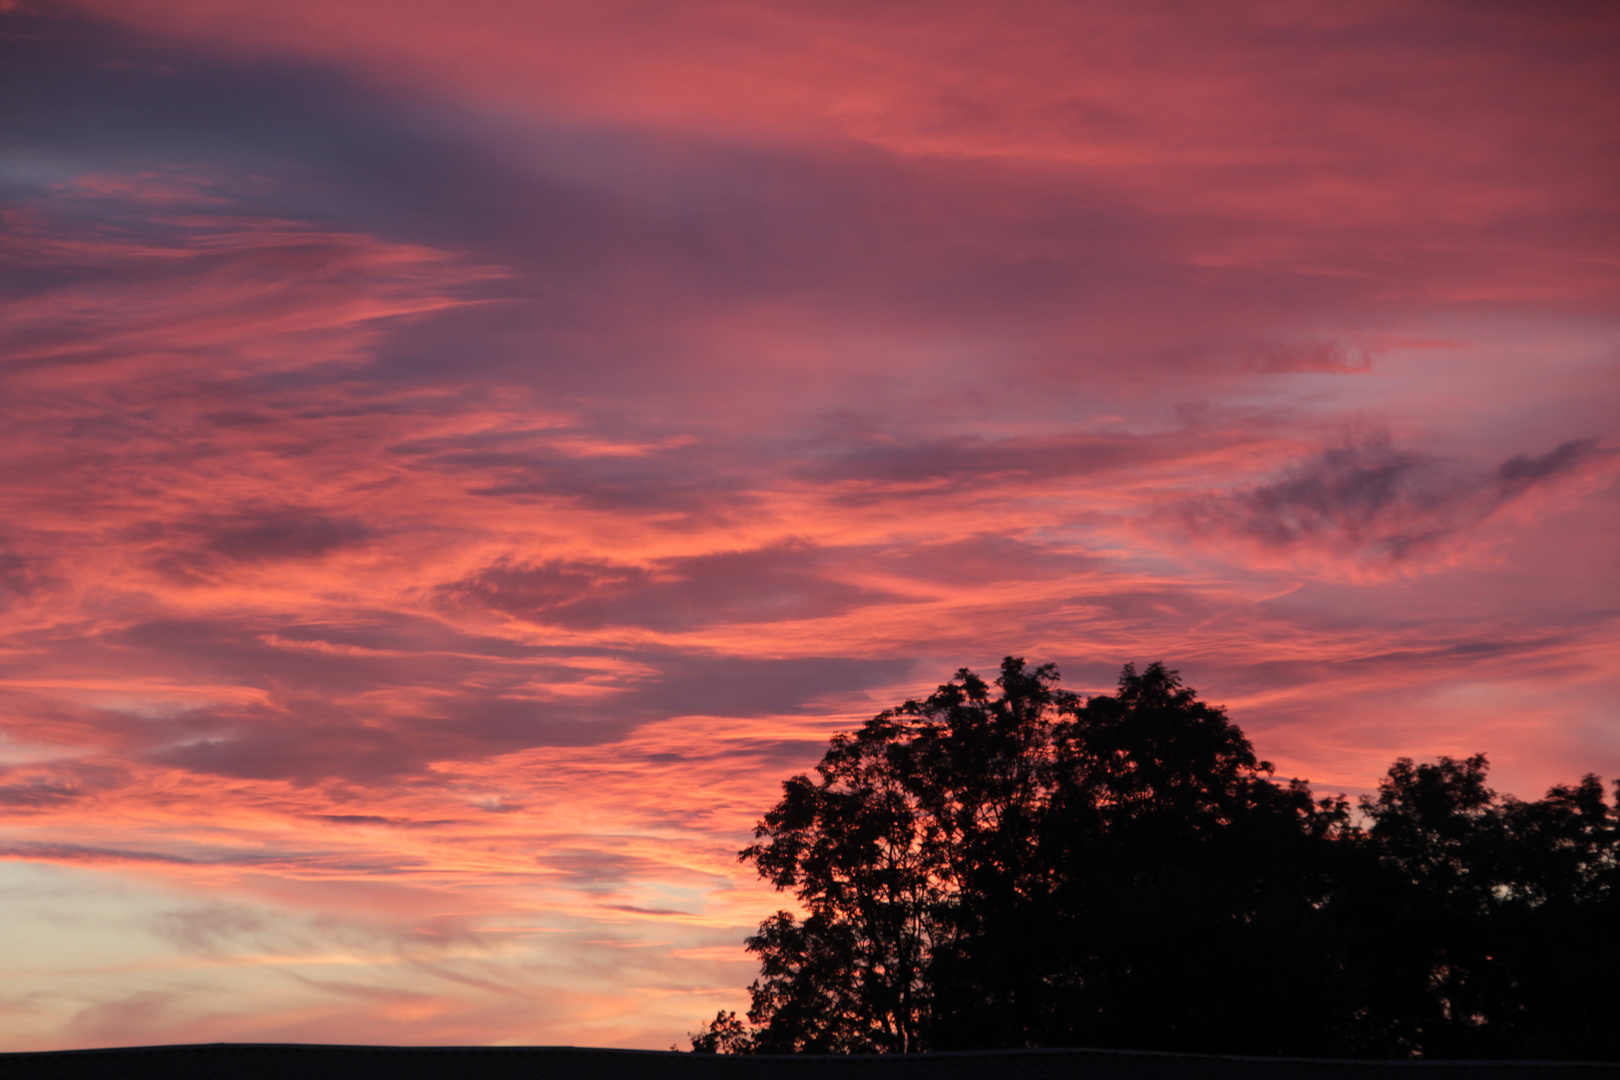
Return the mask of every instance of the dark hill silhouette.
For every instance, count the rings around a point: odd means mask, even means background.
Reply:
[[[1528,804],[1489,790],[1485,756],[1419,765],[1401,758],[1355,813],[1343,797],[1317,798],[1303,781],[1278,783],[1238,727],[1160,664],[1123,670],[1116,693],[1084,700],[1059,688],[1056,669],[1007,658],[993,686],[966,669],[924,701],[910,701],[831,741],[815,777],[793,776],[740,857],[798,900],[804,917],[778,911],[746,943],[762,962],[747,1023],[724,1011],[692,1037],[696,1051],[850,1053],[1063,1046],[1108,1046],[1161,1051],[1338,1057],[1620,1060],[1620,915],[1615,814],[1595,776]]]
[[[1062,1050],[867,1056],[855,1055],[738,1056],[561,1047],[396,1047],[215,1044],[53,1052],[0,1054],[0,1078],[7,1080],[324,1080],[628,1080],[1420,1080],[1431,1075],[1446,1080],[1609,1080],[1620,1075],[1620,1065],[1561,1063],[1375,1063],[1204,1057],[1122,1052]]]

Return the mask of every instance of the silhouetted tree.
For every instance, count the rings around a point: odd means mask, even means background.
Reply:
[[[1509,800],[1503,810],[1505,845],[1498,867],[1500,896],[1491,941],[1494,961],[1502,966],[1513,988],[1512,1015],[1502,1018],[1506,1036],[1484,1050],[1510,1056],[1620,1061],[1620,903],[1620,787],[1613,808],[1605,802],[1601,780],[1589,774],[1578,785],[1553,787],[1544,799],[1530,804]]]
[[[1356,909],[1377,928],[1365,945],[1379,975],[1368,1011],[1394,1047],[1432,1057],[1561,1057],[1615,1059],[1620,1053],[1613,1017],[1620,1012],[1615,973],[1620,970],[1620,910],[1616,906],[1616,824],[1597,777],[1587,776],[1577,787],[1554,787],[1542,801],[1527,803],[1499,796],[1486,785],[1487,760],[1480,754],[1462,761],[1444,757],[1431,766],[1400,758],[1362,809],[1371,824],[1364,840],[1378,864],[1364,879],[1345,882],[1345,890],[1362,890]]]
[[[853,734],[836,736],[818,767],[818,780],[796,775],[784,784],[784,797],[755,830],[758,841],[740,854],[779,889],[793,891],[806,913],[802,922],[785,911],[766,921],[747,945],[763,962],[750,1013],[760,1050],[909,1051],[925,1047],[934,1024],[932,964],[993,907],[1006,912],[1029,883],[1030,854],[1048,791],[1053,725],[1078,699],[1056,688],[1057,674],[1051,666],[1028,671],[1021,661],[1007,660],[993,694],[983,680],[965,669],[926,700],[881,713]]]
[[[753,1052],[753,1038],[747,1027],[734,1011],[719,1010],[713,1020],[700,1025],[700,1032],[688,1034],[692,1051],[696,1053],[726,1053],[733,1054]]]
[[[1115,695],[1101,695],[1071,709],[1053,729],[1046,802],[1027,872],[1042,884],[1031,909],[1015,920],[999,919],[994,906],[955,950],[971,962],[958,966],[948,956],[940,974],[952,1000],[935,1043],[942,1046],[1087,1044],[1185,1049],[1292,1048],[1328,1023],[1320,995],[1290,992],[1334,960],[1319,906],[1327,896],[1327,868],[1313,855],[1323,837],[1344,826],[1348,811],[1340,802],[1315,803],[1304,785],[1276,785],[1240,730],[1159,663],[1140,673],[1126,665]],[[1303,924],[1324,939],[1305,950]]]
[[[832,740],[815,776],[793,776],[740,857],[800,904],[767,919],[746,945],[762,962],[746,1024],[724,1011],[691,1038],[695,1050],[727,1052],[907,1052],[927,1049],[1081,1045],[1234,1052],[1379,1056],[1620,1057],[1613,1021],[1620,996],[1620,877],[1616,819],[1595,776],[1526,804],[1491,791],[1484,756],[1420,765],[1401,758],[1354,816],[1344,798],[1316,799],[1303,781],[1278,784],[1238,727],[1160,664],[1123,668],[1116,692],[1084,700],[1059,688],[1056,669],[1007,658],[993,686],[965,669],[923,701],[909,701]],[[1573,978],[1586,956],[1594,982]]]

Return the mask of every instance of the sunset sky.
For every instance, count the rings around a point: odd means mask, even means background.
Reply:
[[[0,0],[0,1050],[204,1041],[670,1046],[720,1008],[741,1008],[755,970],[741,940],[784,901],[734,859],[786,776],[812,767],[829,735],[1007,653],[1058,664],[1070,689],[1108,690],[1123,663],[1163,660],[1245,729],[1262,757],[1325,792],[1365,793],[1394,758],[1489,753],[1496,787],[1528,797],[1587,772],[1620,776],[1620,14],[1613,2],[1249,3],[849,0]]]

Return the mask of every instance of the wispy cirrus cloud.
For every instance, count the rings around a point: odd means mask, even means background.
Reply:
[[[648,567],[589,560],[551,560],[538,565],[498,563],[442,589],[445,597],[532,621],[587,628],[608,625],[632,625],[673,632],[708,623],[774,623],[831,616],[895,598],[827,575],[836,558],[807,544],[789,541],[757,549],[665,558]]]
[[[341,550],[362,547],[371,537],[374,529],[360,518],[335,516],[324,511],[294,506],[251,507],[226,514],[205,513],[177,521],[154,521],[137,524],[129,530],[138,543],[145,544],[148,563],[161,574],[182,583],[228,574],[245,565],[281,564],[315,560]]]

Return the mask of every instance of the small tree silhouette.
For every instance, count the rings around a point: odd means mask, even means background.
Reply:
[[[735,1054],[752,1052],[753,1046],[752,1036],[743,1021],[739,1019],[734,1011],[719,1010],[714,1019],[700,1026],[699,1033],[688,1033],[692,1051],[698,1053],[726,1053]]]

